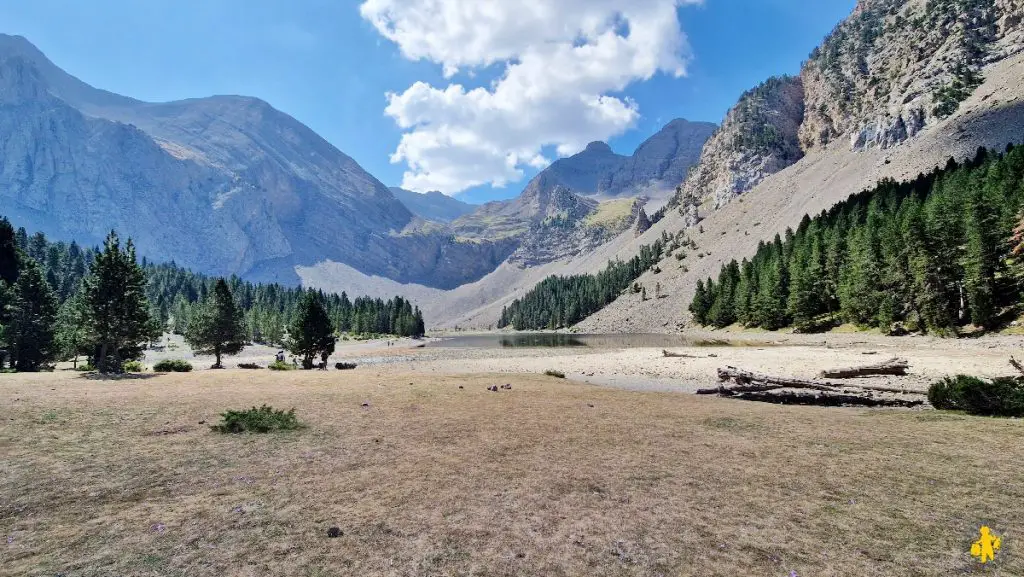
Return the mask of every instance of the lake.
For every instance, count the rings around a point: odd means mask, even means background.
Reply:
[[[669,334],[579,334],[557,333],[512,333],[508,334],[491,334],[444,337],[427,345],[428,347],[447,348],[570,348],[574,347],[618,349],[627,348],[709,347],[717,347],[754,344],[747,341],[731,341],[723,339],[705,339]],[[759,346],[765,346],[765,343],[755,343]]]

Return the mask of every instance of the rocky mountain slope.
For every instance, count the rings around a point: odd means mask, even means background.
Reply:
[[[799,160],[803,155],[798,138],[798,132],[804,113],[804,93],[801,79],[797,77],[776,77],[743,94],[736,105],[728,112],[722,124],[703,148],[699,163],[692,170],[672,204],[685,204],[684,199],[693,198],[700,202],[710,201],[715,208],[721,207],[738,195],[750,190],[768,175],[775,173]]]
[[[984,79],[983,68],[1012,56],[1023,49],[1022,0],[860,0],[850,17],[839,24],[807,60],[799,77],[773,78],[743,95],[703,150],[700,161],[670,204],[681,206],[690,223],[695,222],[692,206],[703,205],[713,211],[755,187],[761,180],[795,163],[807,153],[837,143],[860,151],[874,147],[888,149],[912,138],[928,126],[950,116]]]
[[[424,219],[444,223],[450,222],[461,216],[468,214],[477,209],[476,205],[466,203],[437,191],[433,191],[426,193],[418,193],[397,187],[391,187],[390,191],[411,213]]]
[[[1024,140],[1024,2],[987,0],[864,0],[809,59],[800,77],[804,95],[804,114],[796,131],[803,157],[778,172],[759,174],[760,182],[744,194],[741,201],[716,208],[714,188],[691,187],[683,199],[703,203],[701,225],[695,228],[686,210],[672,211],[636,242],[648,241],[661,232],[686,234],[696,245],[681,264],[673,258],[662,263],[663,274],[646,273],[639,281],[644,284],[660,283],[666,298],[641,302],[627,294],[577,327],[581,330],[641,331],[671,331],[688,322],[686,310],[697,280],[716,275],[724,263],[754,254],[758,243],[797,225],[804,214],[815,214],[887,177],[905,181],[944,164],[949,157],[971,158],[978,146],[999,149]],[[731,169],[708,152],[717,140],[713,137],[695,174],[713,168],[728,176]]]
[[[294,119],[255,98],[223,96],[166,103],[146,103],[94,89],[60,70],[22,37],[1,36],[0,43],[0,197],[5,215],[54,237],[94,244],[112,228],[134,238],[141,253],[155,260],[170,260],[209,274],[237,274],[252,280],[299,281],[294,267],[328,260],[344,263],[366,273],[448,289],[472,281],[494,270],[508,256],[512,246],[480,240],[463,243],[445,231],[423,227],[387,188],[348,157]]]

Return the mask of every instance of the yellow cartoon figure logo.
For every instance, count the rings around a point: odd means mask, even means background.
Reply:
[[[980,538],[971,545],[971,555],[976,558],[983,564],[989,561],[994,560],[995,552],[1001,548],[1001,538],[993,534],[988,526],[982,526],[980,529]]]

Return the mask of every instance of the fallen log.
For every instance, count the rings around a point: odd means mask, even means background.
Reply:
[[[746,392],[733,395],[732,398],[778,404],[808,405],[823,406],[854,406],[877,407],[914,407],[923,404],[923,399],[916,399],[878,398],[863,395],[830,393],[824,394],[819,394],[803,391],[779,391],[777,392]]]
[[[1024,374],[1024,365],[1023,365],[1013,357],[1011,356],[1009,363],[1020,373]],[[0,356],[0,359],[2,359],[2,356]]]
[[[837,386],[826,383],[820,383],[807,380],[788,377],[779,377],[746,371],[729,366],[725,368],[718,368],[718,377],[721,382],[731,380],[742,386],[757,383],[768,385],[779,385],[774,388],[788,388],[809,389],[825,391],[837,391]]]
[[[663,349],[663,356],[667,358],[701,358],[701,357],[689,354],[683,353],[679,353],[666,350]]]
[[[820,373],[821,378],[830,378],[843,379],[877,375],[882,375],[905,376],[909,368],[909,364],[906,359],[893,358],[883,362],[867,365],[829,370],[825,370]]]

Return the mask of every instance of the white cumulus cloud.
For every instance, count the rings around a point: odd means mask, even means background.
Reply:
[[[493,65],[504,66],[503,75],[489,86],[470,88],[453,82],[442,88],[418,81],[401,93],[388,93],[386,112],[405,132],[391,162],[406,162],[402,187],[416,191],[439,190],[451,194],[482,184],[500,186],[522,179],[524,167],[544,167],[549,161],[540,152],[547,146],[554,146],[560,156],[579,152],[589,141],[609,139],[633,126],[640,115],[635,101],[616,95],[633,82],[643,81],[660,72],[684,76],[690,52],[676,12],[678,5],[698,3],[702,0],[365,0],[359,11],[385,37],[396,43],[404,57],[438,63],[448,79],[461,71],[471,72]]]

